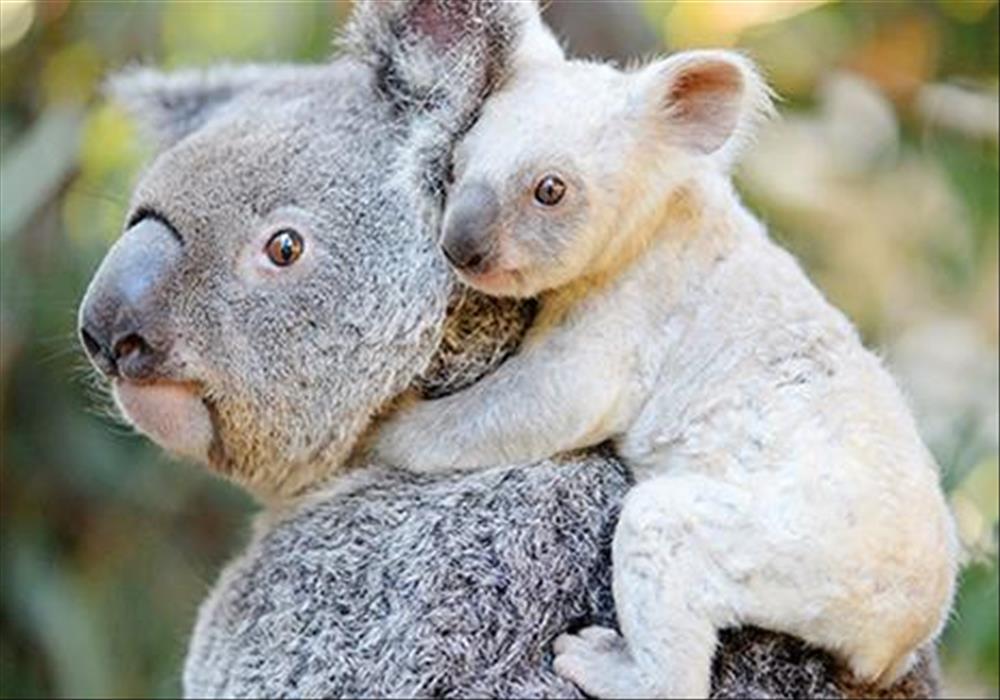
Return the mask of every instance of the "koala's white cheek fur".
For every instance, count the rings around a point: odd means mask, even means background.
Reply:
[[[116,381],[114,387],[114,395],[121,412],[137,429],[168,451],[187,457],[204,460],[207,456],[213,433],[211,421],[208,411],[198,394],[191,388],[180,384],[160,383],[142,385],[124,381]]]

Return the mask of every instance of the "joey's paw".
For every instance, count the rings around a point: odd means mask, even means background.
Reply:
[[[600,698],[635,698],[652,696],[646,684],[641,681],[638,670],[630,655],[625,641],[617,631],[608,628],[593,626],[581,630],[575,634],[563,634],[554,641],[553,648],[555,653],[554,668],[559,675],[575,684],[588,695]]]
[[[574,651],[590,650],[596,652],[623,653],[627,654],[627,648],[624,638],[616,631],[610,628],[598,626],[592,626],[581,629],[576,633],[568,633],[560,635],[553,644],[553,649],[557,655]]]
[[[454,469],[458,456],[456,452],[455,440],[442,430],[430,402],[418,402],[410,406],[399,410],[380,425],[372,446],[372,452],[381,461],[390,466],[417,473],[439,473]]]
[[[428,439],[421,441],[417,432],[412,429],[404,414],[398,418],[394,416],[386,421],[380,426],[373,445],[372,452],[384,463],[404,469],[414,470],[418,465],[420,454],[421,442],[427,443]]]

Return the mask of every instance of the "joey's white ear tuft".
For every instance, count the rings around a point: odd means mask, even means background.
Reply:
[[[640,71],[638,93],[645,112],[652,115],[659,136],[674,146],[699,154],[711,156],[725,167],[731,165],[747,141],[751,139],[759,124],[774,113],[771,92],[752,61],[737,52],[708,50],[685,52],[657,61]]]

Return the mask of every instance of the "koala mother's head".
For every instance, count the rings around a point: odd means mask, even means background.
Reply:
[[[112,91],[155,135],[162,149],[136,186],[122,234],[94,276],[78,314],[81,341],[96,367],[110,380],[117,404],[127,419],[167,450],[200,460],[266,499],[298,494],[345,460],[375,413],[429,364],[440,341],[452,282],[434,247],[437,219],[436,182],[452,140],[467,125],[500,69],[523,20],[524,9],[509,9],[502,2],[444,3],[433,0],[361,4],[348,33],[349,53],[324,66],[240,67],[166,75],[150,71],[129,72],[112,82]]]

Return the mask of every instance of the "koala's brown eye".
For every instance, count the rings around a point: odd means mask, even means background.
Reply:
[[[534,196],[536,201],[541,204],[547,206],[553,206],[559,203],[564,196],[566,188],[565,183],[558,177],[554,175],[545,175],[538,183],[535,189]]]
[[[285,228],[275,233],[269,240],[265,248],[267,254],[272,263],[280,267],[291,265],[301,256],[304,248],[304,242],[302,238],[295,230]]]

